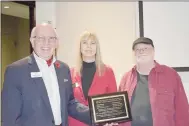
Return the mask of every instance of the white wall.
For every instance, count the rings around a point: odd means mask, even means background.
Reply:
[[[144,14],[144,36],[151,37],[154,41],[156,53],[156,59],[162,63],[166,64],[172,67],[189,67],[189,14],[189,2],[144,2],[143,12]]]
[[[189,72],[178,72],[181,77],[182,81],[184,85],[184,86],[187,96],[189,102]]]
[[[76,51],[76,43],[79,39],[80,34],[85,30],[95,31],[99,38],[101,49],[102,57],[104,62],[112,67],[115,73],[117,79],[118,85],[121,78],[125,72],[129,70],[132,66],[132,53],[131,46],[132,48],[132,43],[136,37],[136,9],[138,4],[134,2],[59,2],[56,6],[56,21],[57,31],[59,35],[60,39],[60,47],[58,51],[58,58],[63,61],[69,64],[71,67],[75,65],[76,54],[75,49]]]
[[[55,29],[56,27],[56,15],[55,11],[56,7],[56,2],[36,2],[36,8],[35,12],[36,18],[36,24],[39,24],[43,22],[51,23],[54,27]]]
[[[138,27],[136,27],[138,23],[138,15],[136,16],[138,9],[138,2],[59,2],[55,2],[51,5],[52,2],[36,2],[36,17],[37,23],[48,20],[52,21],[56,28],[60,38],[60,46],[57,55],[59,59],[69,64],[71,67],[75,65],[76,47],[75,45],[79,38],[79,36],[84,30],[88,30],[96,32],[100,42],[102,57],[104,62],[112,67],[115,73],[118,84],[119,84],[120,80],[124,73],[130,69],[133,65],[132,58],[132,53],[131,46],[132,48],[132,43],[136,38],[138,34]]]
[[[62,60],[72,66],[74,65],[75,53],[75,43],[78,39],[79,35],[84,29],[88,29],[96,32],[100,40],[101,47],[102,51],[102,55],[105,62],[113,67],[116,74],[118,84],[123,73],[129,69],[132,65],[132,61],[131,46],[133,41],[138,35],[138,3],[133,3],[125,2],[127,3],[118,2],[114,3],[110,2],[93,3],[79,2],[61,2],[50,4],[47,2],[36,2],[37,9],[36,12],[37,17],[37,22],[40,22],[44,20],[48,20],[52,21],[57,28],[58,33],[60,37],[60,48],[58,52],[58,58]],[[166,64],[173,67],[184,66],[189,66],[189,44],[188,40],[189,30],[189,26],[187,22],[189,22],[189,3],[185,2],[181,3],[179,2],[173,3],[175,2],[144,2],[144,35],[153,39],[154,41],[156,53],[156,60],[161,63]],[[186,92],[189,98],[189,80],[187,79],[189,72],[185,73],[179,73],[183,81]]]
[[[189,2],[144,2],[143,5],[144,5],[143,9],[145,10],[143,11],[144,17],[144,36],[146,36],[152,38],[154,42],[156,53],[156,60],[160,62],[161,63],[168,65],[172,67],[189,67],[189,14]],[[179,72],[180,75],[184,84],[185,90],[189,100],[189,72]]]

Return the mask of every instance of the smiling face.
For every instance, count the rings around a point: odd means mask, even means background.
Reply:
[[[83,57],[86,57],[91,58],[95,57],[96,51],[97,46],[95,40],[91,37],[89,38],[84,38],[81,42],[81,53]]]
[[[34,52],[41,58],[45,60],[47,60],[51,58],[54,53],[56,48],[58,47],[58,43],[56,34],[54,30],[51,26],[47,24],[48,25],[41,25],[37,26],[32,34],[31,42]]]
[[[154,60],[154,49],[150,44],[146,44],[140,43],[141,44],[137,44],[134,49],[134,53],[136,62],[139,63],[146,63],[150,62]]]
[[[80,48],[80,56],[81,56],[83,61],[88,62],[97,61],[95,60],[99,59],[100,55],[100,49],[97,37],[95,34],[87,31],[83,32],[80,38],[80,42],[79,40],[80,46],[79,44]]]

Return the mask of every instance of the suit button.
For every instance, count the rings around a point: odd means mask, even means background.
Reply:
[[[55,124],[55,122],[56,121],[52,120],[52,123]]]

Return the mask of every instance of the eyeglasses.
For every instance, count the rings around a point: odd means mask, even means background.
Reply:
[[[142,51],[143,52],[147,52],[152,48],[150,48],[144,47],[146,48],[142,48],[138,49],[140,48],[133,50],[137,53],[138,53]]]
[[[39,42],[45,42],[47,39],[49,43],[54,43],[57,39],[57,37],[51,37],[37,36],[32,37],[34,38]]]

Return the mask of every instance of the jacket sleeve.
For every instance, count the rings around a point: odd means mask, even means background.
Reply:
[[[68,104],[68,113],[70,117],[71,115],[71,117],[76,119],[86,124],[91,125],[91,122],[89,109],[88,107],[80,103],[75,99],[73,94],[72,83],[70,71],[68,72],[69,76],[69,80],[68,78],[69,82],[68,87],[69,98],[68,101],[69,99]]]
[[[2,104],[2,126],[20,126],[19,122],[20,118],[19,118],[21,114],[22,101],[21,97],[21,93],[18,87],[18,80],[19,80],[17,76],[19,75],[18,71],[9,67],[8,67],[5,72],[5,77],[2,92],[2,98],[1,96]]]
[[[120,84],[118,90],[119,91],[125,91],[126,84],[127,74],[126,72],[123,77],[121,79]]]
[[[186,94],[180,77],[176,72],[176,84],[175,99],[175,117],[176,125],[174,126],[189,126],[189,106]]]
[[[108,74],[107,78],[108,76],[107,80],[108,79],[109,81],[108,85],[109,83],[108,88],[108,93],[117,92],[117,86],[115,76],[113,71],[110,67],[109,69]]]
[[[118,90],[119,91],[126,91],[126,87],[125,89],[126,85],[126,82],[128,74],[129,73],[125,73],[121,79],[120,84]],[[119,123],[119,126],[130,126],[130,122],[122,122],[124,123]]]

